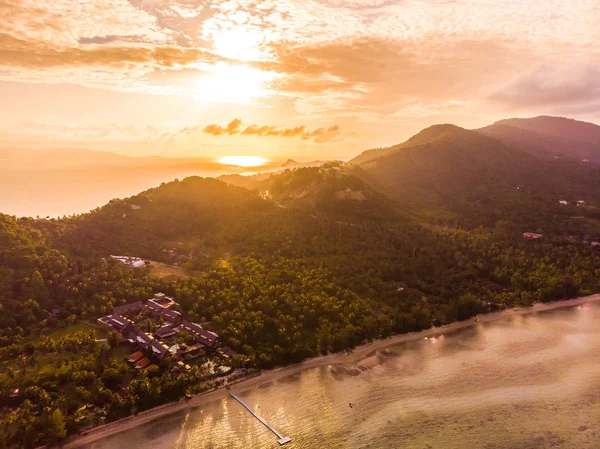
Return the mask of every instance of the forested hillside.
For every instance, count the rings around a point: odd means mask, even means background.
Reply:
[[[578,161],[587,161],[593,163],[600,163],[600,126],[590,123],[559,117],[540,116],[532,118],[522,119],[517,118],[501,120],[489,126],[476,130],[480,133],[498,139],[511,146],[538,156]]]
[[[510,220],[523,231],[535,229],[554,233],[579,234],[598,232],[596,220],[598,215],[596,207],[576,207],[578,200],[590,205],[600,204],[600,192],[596,189],[600,179],[600,170],[596,165],[537,157],[479,133],[450,125],[436,125],[423,131],[399,146],[365,153],[350,161],[353,172],[381,190],[412,212],[422,221],[444,224],[451,223],[471,227],[483,226],[493,227],[498,220]],[[560,200],[568,201],[567,207],[561,207]],[[574,216],[579,217],[579,221],[570,219]],[[592,220],[580,220],[587,217]]]

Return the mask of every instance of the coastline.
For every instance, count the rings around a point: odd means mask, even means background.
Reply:
[[[486,323],[517,316],[575,306],[600,301],[600,293],[588,296],[547,303],[538,303],[531,307],[518,310],[511,309],[477,316],[467,320],[429,329],[422,331],[396,335],[385,339],[381,339],[356,347],[351,352],[330,354],[313,358],[297,364],[265,371],[256,376],[241,380],[231,385],[237,385],[236,390],[240,392],[251,388],[256,385],[292,375],[305,370],[327,365],[350,364],[359,362],[369,356],[374,352],[399,343],[413,341],[470,327],[482,323]],[[62,447],[67,448],[76,448],[133,428],[179,411],[200,406],[203,402],[227,397],[227,390],[222,387],[215,390],[194,396],[188,401],[183,400],[162,405],[138,414],[91,429],[86,435],[72,436]]]

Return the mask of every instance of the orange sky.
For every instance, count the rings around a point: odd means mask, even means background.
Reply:
[[[478,127],[504,117],[550,114],[600,122],[600,6],[599,0],[256,0],[252,1],[148,0],[0,0],[0,137],[2,146],[59,146],[109,150],[129,155],[198,156],[251,155],[316,158],[351,156],[366,148],[398,143],[431,123],[450,122],[466,127]]]

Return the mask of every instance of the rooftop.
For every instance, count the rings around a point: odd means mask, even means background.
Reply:
[[[134,363],[138,361],[143,357],[143,353],[141,351],[137,351],[129,356],[128,361],[132,363]]]
[[[146,357],[145,357],[141,359],[135,364],[135,368],[137,369],[141,369],[146,367],[151,364],[151,360]]]

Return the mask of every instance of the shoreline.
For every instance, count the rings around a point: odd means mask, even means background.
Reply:
[[[594,302],[600,301],[600,294],[587,296],[547,303],[538,303],[530,307],[517,310],[512,309],[480,315],[469,319],[438,327],[434,327],[422,331],[396,335],[388,338],[375,340],[369,343],[358,346],[350,352],[329,354],[324,356],[319,356],[294,365],[272,369],[252,377],[243,379],[229,385],[238,385],[238,392],[252,388],[256,385],[292,375],[302,371],[326,365],[333,365],[356,363],[366,358],[374,352],[399,343],[413,341],[470,327],[478,324],[496,321],[510,317],[571,307]],[[136,427],[162,417],[187,409],[199,407],[203,402],[227,396],[227,391],[224,386],[208,392],[197,395],[186,401],[182,399],[176,402],[164,404],[143,412],[89,430],[86,435],[77,435],[70,437],[62,447],[66,449],[76,448]]]

